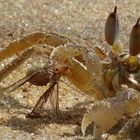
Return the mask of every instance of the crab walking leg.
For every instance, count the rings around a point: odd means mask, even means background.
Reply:
[[[59,104],[59,94],[58,87],[59,89],[58,84],[57,82],[55,88],[54,86],[54,91],[53,92],[50,96],[50,100],[51,106],[54,111],[59,119],[60,115]]]
[[[38,72],[38,71],[35,72],[23,78],[18,81],[7,87],[3,88],[0,94],[1,94],[0,99],[2,99],[8,94],[10,94],[8,93],[13,91],[24,84],[25,83],[30,79],[34,77]]]
[[[52,93],[54,89],[54,86],[58,83],[56,82],[52,83],[49,88],[49,89],[46,90],[44,94],[40,97],[35,106],[31,112],[32,113],[30,113],[26,116],[29,118],[39,117],[40,115],[41,114],[37,113],[37,110],[41,109],[43,105],[43,104],[47,102],[48,98]]]
[[[31,56],[33,52],[32,49],[30,49],[28,50],[22,54],[23,55],[15,59],[9,64],[4,67],[0,72],[0,81],[1,81],[13,71],[20,65],[30,57],[28,56]]]
[[[112,98],[106,99],[102,101],[97,102],[93,107],[91,111],[85,115],[84,116],[83,118],[81,127],[83,135],[85,135],[85,132],[88,126],[93,122],[94,122],[97,128],[101,130],[100,132],[105,133],[121,120],[124,115],[128,116],[132,116],[133,113],[137,111],[140,105],[140,94],[137,90],[131,89],[125,89],[121,91],[117,95],[117,96]],[[99,134],[98,137],[99,139]]]
[[[59,87],[57,82],[57,86],[56,84],[57,87],[56,96],[55,108],[54,109],[56,113],[58,118],[59,118],[60,114],[59,105]]]
[[[60,45],[63,45],[67,43],[71,43],[74,41],[72,41],[68,38],[64,36],[61,36],[57,34],[51,33],[35,33],[31,34],[25,37],[24,38],[14,42],[10,44],[9,45],[9,46],[2,51],[0,53],[0,61],[1,61],[6,58],[11,56],[24,50],[34,45],[40,44],[44,44],[56,47]]]
[[[50,54],[52,50],[49,50],[48,48],[48,50],[44,48],[32,48],[28,50],[24,52],[23,51],[23,55],[22,53],[18,58],[14,59],[11,63],[5,66],[0,72],[0,82],[13,71],[23,63],[29,58],[33,56],[32,55],[39,53],[40,55],[42,53],[43,55],[43,53],[48,55],[49,54]]]
[[[29,75],[28,75],[21,79],[9,86],[4,89],[3,92],[11,92],[23,85],[25,83],[36,75],[39,71],[36,71],[34,72]]]

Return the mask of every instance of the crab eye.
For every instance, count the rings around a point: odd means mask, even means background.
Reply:
[[[117,6],[115,6],[114,11],[110,14],[109,15],[106,21],[105,28],[105,37],[108,44],[112,46],[114,44],[118,41],[120,31],[119,22],[117,14]]]
[[[130,54],[133,56],[135,56],[140,53],[140,19],[139,17],[136,23],[133,27],[130,35],[130,40],[129,44]]]

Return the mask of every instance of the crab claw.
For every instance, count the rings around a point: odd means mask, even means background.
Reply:
[[[114,11],[110,14],[109,15],[106,21],[105,28],[105,37],[108,44],[112,46],[118,41],[120,30],[119,26],[119,22],[117,14],[117,6],[115,6]]]
[[[136,23],[132,29],[130,36],[130,40],[129,45],[130,53],[133,57],[134,56],[140,53],[140,19],[139,17]]]
[[[116,97],[106,99],[95,104],[90,112],[84,115],[81,126],[81,130],[84,136],[87,128],[92,122],[94,122],[97,129],[98,129],[98,133],[97,131],[98,134],[100,129],[101,134],[105,133],[110,129],[122,119],[124,115],[129,116],[130,116],[139,108],[140,104],[140,93],[136,90],[130,88],[128,89],[127,89],[120,91],[121,92],[117,94]],[[96,133],[93,135],[97,136],[96,131],[93,131]]]

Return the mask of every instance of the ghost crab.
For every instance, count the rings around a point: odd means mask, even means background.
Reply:
[[[35,106],[33,110],[27,117],[38,117],[37,109],[41,108],[44,103],[47,102],[48,97],[53,98],[52,96],[56,95],[52,101],[52,107],[55,111],[58,117],[59,115],[59,99],[58,92],[54,95],[53,91],[56,85],[58,90],[58,83],[61,76],[65,76],[75,87],[79,89],[85,93],[101,101],[96,102],[91,112],[85,115],[82,121],[82,131],[84,135],[87,127],[91,122],[95,122],[95,138],[99,139],[102,133],[105,133],[122,119],[124,115],[131,117],[135,113],[134,118],[138,118],[135,122],[139,122],[139,113],[136,111],[139,109],[140,101],[139,103],[140,93],[140,85],[138,84],[139,78],[139,63],[140,61],[138,56],[136,56],[140,51],[140,43],[139,39],[140,33],[140,20],[139,18],[131,33],[130,42],[130,53],[128,52],[121,53],[121,47],[117,43],[119,35],[119,23],[117,15],[117,7],[115,7],[114,12],[110,14],[106,22],[105,30],[105,34],[108,44],[112,46],[112,50],[106,53],[96,46],[92,49],[85,45],[80,45],[67,37],[52,33],[34,33],[30,35],[12,43],[6,48],[0,52],[0,61],[15,54],[18,54],[18,57],[9,64],[4,67],[0,72],[0,77],[1,81],[9,74],[25,61],[29,58],[35,55],[41,54],[49,56],[50,61],[44,66],[37,66],[33,68],[28,71],[26,76],[20,80],[13,84],[8,87],[4,88],[3,93],[10,92],[22,85],[27,81],[37,86],[48,85],[48,88],[44,94],[40,98]],[[123,136],[125,130],[129,130],[127,128],[119,132],[118,136],[112,138],[117,139]],[[45,47],[37,47],[37,45],[46,44],[48,45]]]

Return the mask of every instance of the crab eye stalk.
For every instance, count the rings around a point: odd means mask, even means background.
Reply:
[[[129,43],[130,55],[135,56],[140,53],[140,19],[139,17],[136,23],[133,27],[130,35],[130,42]]]
[[[114,11],[111,13],[109,15],[106,21],[105,26],[105,37],[108,44],[112,46],[117,43],[119,36],[120,31],[119,22],[117,14],[117,6],[115,6]]]

